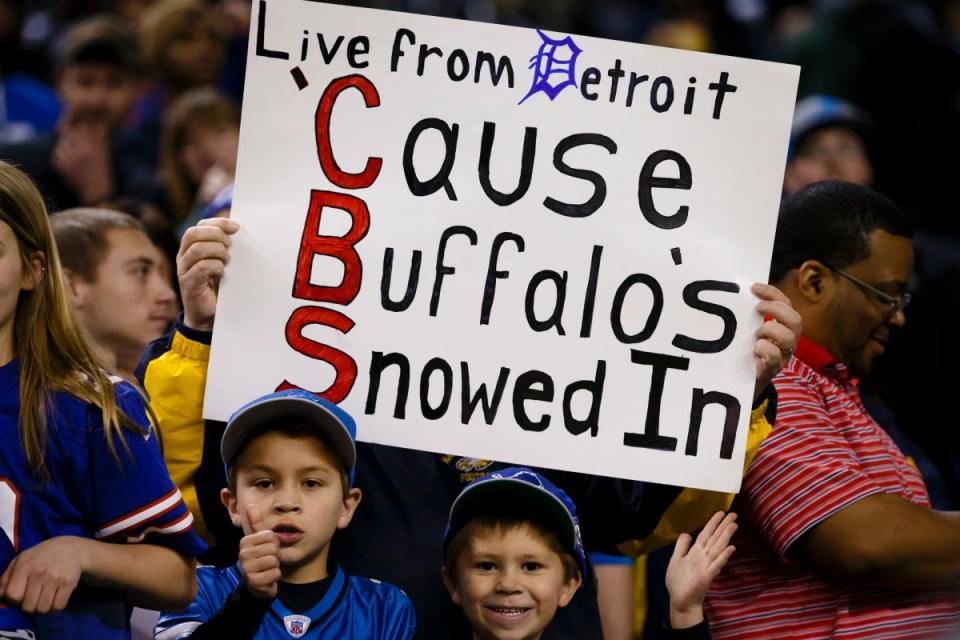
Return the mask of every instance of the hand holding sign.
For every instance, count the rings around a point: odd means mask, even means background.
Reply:
[[[796,348],[799,337],[802,331],[802,319],[798,312],[794,310],[789,300],[779,289],[768,284],[757,283],[752,286],[752,291],[761,300],[757,307],[758,311],[768,317],[756,334],[757,338],[754,348],[754,353],[756,360],[756,382],[754,399],[758,399],[764,389],[782,368]]]
[[[176,259],[178,276],[184,307],[184,322],[189,328],[207,331],[212,330],[217,303],[219,283],[230,257],[229,249],[231,242],[231,235],[237,232],[239,225],[230,219],[215,218],[201,221],[198,225],[187,230],[182,239],[181,246]]]
[[[241,540],[239,547],[239,561],[249,592],[255,597],[269,599],[276,597],[278,588],[277,584],[281,577],[278,540],[275,532],[265,527],[261,511],[258,506],[251,504],[246,507],[246,525],[244,529],[246,534]]]

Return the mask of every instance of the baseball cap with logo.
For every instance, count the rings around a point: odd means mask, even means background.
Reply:
[[[239,452],[253,437],[268,430],[278,420],[299,421],[314,427],[331,446],[346,466],[351,484],[353,484],[356,455],[356,423],[349,414],[332,402],[302,389],[292,389],[264,395],[244,405],[229,418],[221,440],[221,456],[227,469],[233,464]]]
[[[557,535],[563,548],[575,556],[582,575],[587,576],[585,555],[575,505],[566,493],[540,474],[525,467],[511,467],[494,472],[475,480],[466,486],[454,501],[451,507],[447,526],[443,538],[443,548],[445,553],[451,540],[468,522],[479,514],[494,514],[509,507],[510,511],[529,514],[531,518],[549,526]]]

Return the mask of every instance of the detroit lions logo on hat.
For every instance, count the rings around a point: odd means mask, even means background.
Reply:
[[[457,470],[465,472],[476,471],[480,471],[485,469],[493,464],[493,461],[476,458],[462,457],[455,464]]]
[[[285,627],[289,634],[294,638],[300,638],[306,633],[311,623],[311,619],[302,615],[290,615],[283,618]]]

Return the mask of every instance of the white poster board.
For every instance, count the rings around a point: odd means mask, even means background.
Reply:
[[[738,490],[754,384],[753,337],[760,321],[749,286],[767,277],[799,69],[791,66],[532,30],[291,0],[259,0],[254,6],[233,213],[240,226],[221,288],[204,409],[205,418],[222,420],[252,398],[290,385],[325,393],[356,417],[360,440],[515,463],[726,491]]]

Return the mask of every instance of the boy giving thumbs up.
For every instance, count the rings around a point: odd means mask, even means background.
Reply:
[[[399,588],[374,580],[347,576],[338,566],[327,566],[331,540],[337,530],[347,527],[361,499],[361,491],[353,486],[356,427],[353,418],[336,405],[300,389],[268,394],[241,407],[228,421],[221,443],[221,453],[227,472],[228,486],[220,495],[233,523],[244,530],[237,564],[224,569],[203,567],[198,570],[198,596],[184,613],[162,615],[154,632],[157,640],[224,638],[269,640],[296,638],[322,639],[345,638],[404,639],[412,637],[415,622],[412,604]]]

